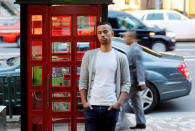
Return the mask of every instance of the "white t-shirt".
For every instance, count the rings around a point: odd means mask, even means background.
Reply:
[[[97,53],[95,65],[95,74],[94,83],[91,92],[91,97],[89,101],[90,104],[92,105],[96,105],[109,106],[116,102],[117,102],[115,83],[115,76],[117,68],[117,63],[116,56],[114,50],[112,50],[112,51],[104,53],[105,52],[100,51]]]

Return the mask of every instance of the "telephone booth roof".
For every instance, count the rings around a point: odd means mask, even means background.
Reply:
[[[113,0],[16,0],[16,3],[19,4],[112,4],[113,2]]]

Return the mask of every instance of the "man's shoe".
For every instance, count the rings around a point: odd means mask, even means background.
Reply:
[[[136,126],[132,127],[129,128],[131,129],[145,129],[146,127],[146,125],[144,124],[137,124]]]

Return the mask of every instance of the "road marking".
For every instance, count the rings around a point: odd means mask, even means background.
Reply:
[[[0,53],[0,56],[4,56],[11,55],[20,55],[19,51],[18,53],[7,53],[9,54],[5,53]]]
[[[195,56],[182,56],[185,58],[195,58]]]
[[[195,56],[183,56],[185,60],[190,61],[194,61],[195,60]]]
[[[177,49],[174,51],[195,51],[195,49]]]
[[[183,48],[187,47],[192,48],[190,47],[195,47],[195,44],[194,43],[190,43],[188,44],[176,44],[176,47],[185,47]]]
[[[195,61],[195,59],[185,59],[185,61]]]

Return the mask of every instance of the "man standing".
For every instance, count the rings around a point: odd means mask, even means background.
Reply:
[[[121,118],[122,120],[124,117],[124,111],[129,109],[126,108],[130,108],[128,102],[130,97],[136,117],[136,126],[132,127],[129,128],[132,129],[145,129],[146,127],[146,122],[140,98],[139,93],[140,90],[144,90],[146,86],[145,81],[145,72],[143,64],[142,55],[142,50],[138,45],[136,41],[136,32],[134,31],[128,31],[124,33],[124,35],[123,39],[128,46],[129,44],[129,49],[127,53],[127,57],[128,57],[130,71],[131,81],[131,86],[130,93],[125,100],[125,101],[122,107]]]
[[[113,33],[111,25],[108,23],[101,23],[97,28],[97,33],[98,39],[101,45],[100,48],[88,51],[85,54],[82,61],[81,68],[80,76],[79,87],[81,98],[82,103],[84,108],[85,126],[85,131],[115,131],[116,121],[117,123],[118,117],[119,109],[126,97],[129,91],[130,87],[130,76],[128,62],[127,57],[123,54],[113,49],[112,48],[112,39]]]

